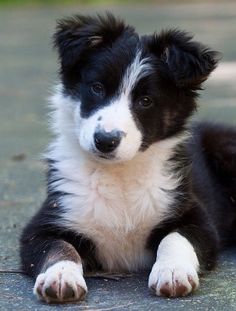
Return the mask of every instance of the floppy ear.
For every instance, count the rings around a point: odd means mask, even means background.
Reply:
[[[129,31],[132,35],[134,31],[133,27],[125,26],[122,20],[116,19],[112,14],[108,13],[102,17],[98,15],[94,17],[88,16],[76,15],[71,18],[59,20],[58,22],[56,31],[54,35],[54,45],[58,51],[62,69],[68,69],[80,60],[90,52],[105,45],[110,45],[125,31]]]
[[[220,55],[218,52],[212,50],[198,42],[192,41],[192,36],[185,32],[177,30],[168,30],[160,33],[159,35],[155,34],[146,38],[149,51],[159,57],[161,61],[165,63],[168,67],[170,75],[173,77],[175,82],[178,87],[188,87],[192,89],[200,89],[201,85],[208,77],[211,72],[216,68]]]

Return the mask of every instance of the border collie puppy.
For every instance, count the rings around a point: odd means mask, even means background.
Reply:
[[[88,291],[82,271],[96,270],[113,271],[136,271],[151,269],[148,285],[158,296],[179,297],[190,293],[199,287],[199,273],[214,266],[218,250],[223,244],[234,241],[236,230],[236,132],[233,128],[202,123],[188,128],[187,121],[196,108],[197,91],[216,66],[218,54],[195,41],[185,32],[174,30],[164,31],[159,34],[139,36],[134,29],[108,13],[104,16],[87,17],[78,15],[59,21],[54,38],[59,55],[61,81],[52,98],[52,125],[55,135],[46,155],[48,168],[47,198],[43,205],[24,230],[21,239],[21,258],[24,271],[36,279],[33,293],[46,302],[80,301]]]

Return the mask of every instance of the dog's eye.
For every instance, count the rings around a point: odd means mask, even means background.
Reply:
[[[91,85],[91,89],[92,93],[98,96],[100,96],[100,97],[104,95],[104,88],[102,84],[98,82],[94,83]]]
[[[144,96],[140,98],[138,102],[139,106],[143,108],[148,108],[152,106],[153,102],[151,98],[147,96]]]

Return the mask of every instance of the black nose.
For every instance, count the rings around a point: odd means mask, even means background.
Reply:
[[[96,131],[94,135],[94,139],[95,145],[98,150],[103,153],[109,153],[115,150],[119,144],[121,140],[121,133],[123,132],[117,131],[108,132],[102,131]]]

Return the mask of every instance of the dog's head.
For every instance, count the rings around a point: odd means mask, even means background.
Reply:
[[[61,69],[61,76],[64,96],[69,97],[73,100],[73,128],[78,141],[83,150],[92,154],[98,159],[103,158],[112,161],[123,161],[131,159],[139,152],[143,152],[152,144],[179,134],[183,131],[187,119],[192,113],[196,107],[195,99],[203,81],[205,81],[217,63],[217,53],[196,42],[187,33],[176,30],[171,30],[148,36],[139,37],[132,28],[110,14],[103,17],[99,16],[93,17],[77,16],[59,21],[57,30],[54,36],[55,45],[58,50]]]

